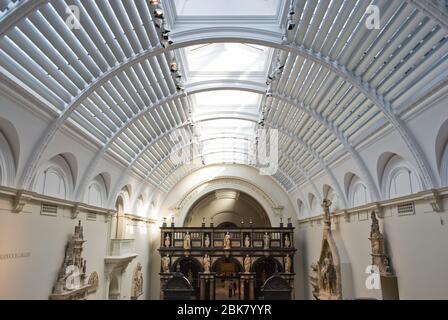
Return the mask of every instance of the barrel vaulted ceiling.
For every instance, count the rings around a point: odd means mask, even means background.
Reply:
[[[374,183],[356,149],[357,145],[378,128],[388,124],[397,131],[412,153],[425,187],[434,187],[434,181],[426,159],[401,116],[411,104],[448,78],[448,8],[445,1],[353,0],[160,0],[0,0],[0,70],[2,81],[19,88],[40,107],[54,115],[54,120],[33,152],[21,182],[23,188],[28,188],[46,147],[61,127],[69,126],[100,147],[82,180],[84,186],[92,178],[100,159],[107,154],[118,160],[131,172],[164,191],[168,191],[184,176],[205,165],[225,163],[255,164],[254,157],[258,128],[278,129],[279,134],[279,169],[274,177],[288,193],[310,179],[311,173],[322,170],[335,179],[327,164],[339,156],[348,152],[359,167],[367,184]],[[377,5],[381,14],[380,29],[367,29],[365,22],[368,5]],[[173,154],[183,149],[193,151],[195,162],[189,163],[174,160]],[[72,4],[79,8],[79,25],[76,29],[66,23]]]

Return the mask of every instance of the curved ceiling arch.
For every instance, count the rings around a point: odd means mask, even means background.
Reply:
[[[22,187],[26,189],[29,185],[36,168],[46,148],[54,136],[80,104],[94,92],[108,81],[129,68],[152,57],[174,50],[194,45],[211,43],[228,42],[247,43],[274,48],[299,55],[328,69],[352,85],[374,103],[381,111],[389,122],[400,135],[411,152],[417,164],[418,168],[426,187],[432,187],[436,184],[426,158],[415,139],[405,124],[392,110],[389,102],[373,88],[359,76],[350,71],[346,67],[331,59],[302,46],[290,43],[282,43],[266,38],[266,32],[255,29],[241,28],[235,30],[239,36],[225,36],[220,29],[208,28],[204,29],[197,29],[181,38],[179,37],[168,49],[157,46],[133,56],[125,60],[101,75],[74,97],[59,116],[49,127],[42,137],[40,142],[30,157],[28,162],[27,169],[22,178]],[[227,34],[231,34],[231,29],[227,28]]]

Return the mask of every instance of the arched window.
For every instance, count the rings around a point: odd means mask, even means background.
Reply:
[[[86,197],[85,199],[86,203],[97,207],[101,207],[105,206],[105,203],[107,199],[107,195],[105,182],[103,177],[101,174],[96,177],[93,180],[89,185],[86,192]]]
[[[144,203],[143,196],[139,196],[136,203],[136,211],[137,215],[142,216],[146,216],[144,205]]]
[[[352,175],[349,181],[348,188],[348,196],[351,207],[357,207],[362,206],[371,202],[370,194],[368,189],[366,186],[358,176],[354,175]]]
[[[64,157],[60,155],[54,157],[42,166],[39,170],[36,176],[33,189],[36,192],[45,195],[62,199],[69,199],[73,188],[73,181],[70,167]]]
[[[302,218],[304,215],[304,211],[303,204],[302,200],[298,199],[297,200],[298,216],[300,218]]]
[[[309,197],[310,211],[310,215],[312,216],[317,215],[321,212],[319,202],[316,196],[312,194],[309,194],[308,199]]]
[[[420,192],[422,189],[420,180],[414,168],[406,161],[398,155],[394,155],[387,163],[384,170],[382,187],[386,199],[391,199],[401,197]]]
[[[443,186],[448,186],[448,144],[447,144],[444,150],[443,156],[442,157],[441,170],[441,174],[442,182]]]
[[[0,131],[0,185],[12,186],[14,178],[15,172],[15,165],[11,148],[5,136]]]

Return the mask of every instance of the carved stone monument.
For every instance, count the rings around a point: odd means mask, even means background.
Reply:
[[[131,299],[136,300],[137,298],[143,294],[143,279],[142,264],[138,263],[134,271],[133,275],[132,284]]]
[[[56,283],[53,288],[52,294],[49,296],[50,300],[83,300],[87,299],[87,295],[91,285],[86,282],[86,261],[82,257],[83,245],[85,242],[83,235],[83,228],[81,225],[81,221],[79,221],[78,226],[75,227],[75,231],[71,238],[66,245],[64,260],[59,272]]]
[[[342,300],[342,285],[339,254],[331,230],[331,218],[330,211],[331,201],[327,199],[323,199],[322,207],[324,210],[324,216],[323,221],[324,225],[323,234],[323,238],[320,257],[317,263],[317,288],[312,287],[315,294],[319,300]]]
[[[394,274],[390,264],[389,256],[387,255],[384,236],[380,231],[379,221],[376,216],[375,212],[371,212],[371,218],[372,222],[370,235],[369,239],[371,243],[372,268],[371,272],[375,273],[379,273],[380,279],[380,287],[373,291],[376,297],[383,300],[399,300],[398,282],[397,278]]]
[[[97,272],[95,270],[94,273],[93,271],[89,277],[88,282],[89,286],[90,284],[89,293],[95,292],[97,289],[99,285],[99,276]]]
[[[206,234],[204,242],[204,246],[205,248],[209,248],[210,246],[210,238],[208,234]]]
[[[386,252],[384,238],[379,228],[379,222],[374,211],[371,214],[371,220],[372,220],[370,237],[372,252],[371,254],[372,258],[372,265],[377,266],[381,275],[392,275],[392,271],[389,262],[389,258]]]

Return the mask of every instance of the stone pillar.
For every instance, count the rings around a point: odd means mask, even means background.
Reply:
[[[244,295],[246,286],[249,286],[249,295],[248,299],[251,300],[255,300],[255,281],[256,273],[240,273],[240,300],[244,300],[246,298]]]
[[[210,300],[214,300],[215,298],[215,279],[216,273],[199,273],[198,276],[199,276],[200,290],[200,300],[206,300],[207,295],[206,292],[207,283],[209,283],[209,296]]]

